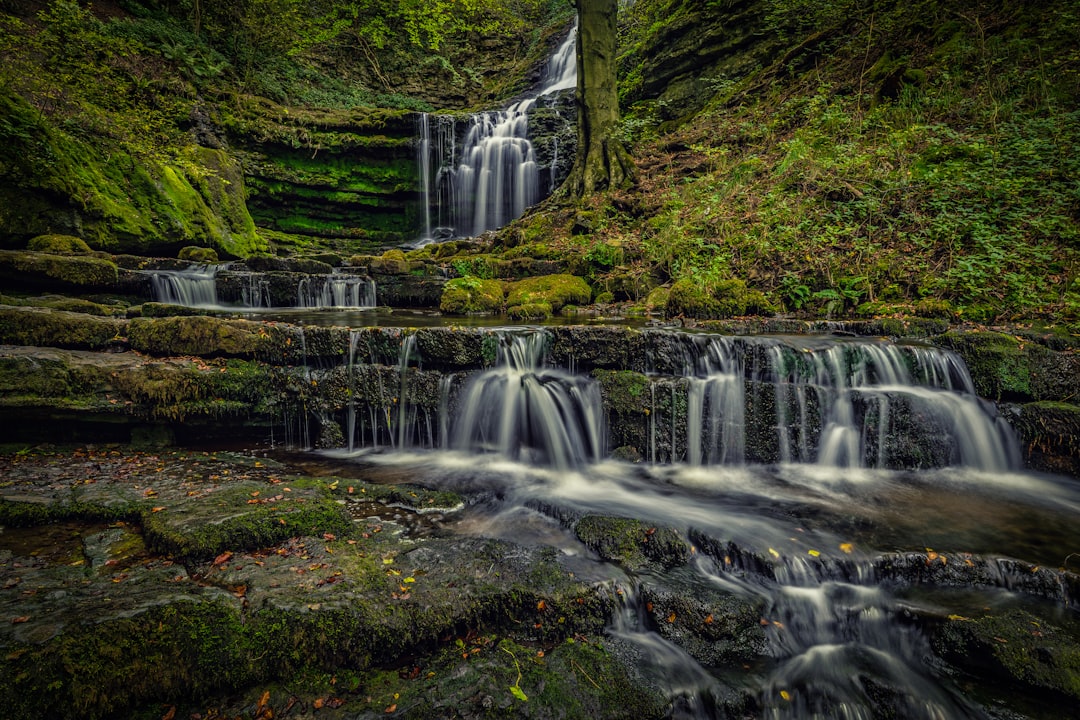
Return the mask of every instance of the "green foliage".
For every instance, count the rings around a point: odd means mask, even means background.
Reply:
[[[689,148],[670,159],[673,170],[651,178],[656,210],[641,223],[619,223],[622,235],[640,233],[647,258],[664,276],[714,287],[723,277],[742,277],[788,310],[838,316],[880,299],[913,307],[926,298],[936,301],[919,311],[981,321],[1028,315],[1076,317],[1080,238],[1075,182],[1080,156],[1068,150],[1079,145],[1080,52],[1063,40],[1080,32],[1080,14],[1063,2],[1014,9],[1007,18],[956,2],[871,3],[854,0],[833,3],[769,0],[763,27],[787,34],[785,64],[762,68],[711,89],[714,103],[672,137]],[[670,4],[658,0],[635,4],[635,21],[662,22]],[[628,41],[645,36],[650,28],[629,28]]]

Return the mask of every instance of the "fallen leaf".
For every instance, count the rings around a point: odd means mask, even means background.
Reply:
[[[770,547],[769,549],[768,547],[768,551],[774,558],[778,558],[780,557],[780,553],[779,553],[774,549]]]
[[[228,561],[234,554],[230,551],[225,551],[216,557],[213,562],[213,565],[220,565]]]
[[[841,543],[838,548],[843,552],[850,555],[853,551],[853,547],[854,547],[852,543]]]
[[[392,713],[396,711],[397,707],[396,703],[392,704],[386,708],[385,707],[384,713],[388,714]]]
[[[25,615],[23,616],[18,616],[11,619],[11,624],[16,624],[28,622],[31,616]]]
[[[790,693],[786,690],[782,690],[780,694],[782,698],[786,701],[790,701],[791,697]]]
[[[176,706],[170,706],[167,712],[163,715],[161,720],[172,720],[175,718],[176,710]]]
[[[818,557],[820,556],[820,552],[814,549],[809,549],[807,553],[813,557]]]

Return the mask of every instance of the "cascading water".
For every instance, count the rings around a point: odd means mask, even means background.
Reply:
[[[937,348],[865,340],[663,334],[637,362],[655,370],[642,385],[627,384],[642,401],[641,443],[649,447],[650,464],[604,461],[605,427],[599,377],[545,366],[549,355],[586,368],[589,355],[557,348],[569,336],[525,327],[454,339],[483,348],[494,364],[461,385],[461,372],[427,376],[428,408],[438,407],[437,433],[425,427],[410,385],[419,380],[424,346],[448,349],[446,342],[404,334],[381,353],[365,352],[381,367],[350,370],[350,444],[362,412],[358,394],[377,399],[380,428],[356,429],[355,438],[397,449],[429,448],[432,452],[363,454],[372,463],[406,467],[407,476],[429,486],[483,494],[452,528],[460,533],[554,546],[575,576],[596,582],[615,607],[605,639],[620,657],[632,657],[643,681],[669,697],[668,718],[748,717],[817,719],[1040,717],[988,711],[942,668],[939,624],[965,621],[972,608],[1020,602],[1014,592],[1045,573],[1047,583],[1033,585],[1043,597],[1075,603],[1050,569],[983,558],[977,553],[1028,554],[1034,564],[1059,563],[1062,552],[1080,542],[1075,523],[1080,495],[1069,483],[1017,471],[1016,441],[977,397],[961,358]],[[607,545],[588,545],[574,524],[590,515],[611,518],[618,529],[631,517],[641,524]],[[659,544],[657,527],[673,531],[655,551],[684,542],[684,559],[645,565],[621,564],[620,553]],[[908,450],[939,460],[919,470],[895,470],[897,445],[916,447],[927,437],[944,450]],[[349,367],[362,353],[364,331],[353,331]],[[667,433],[674,461],[656,462]],[[972,599],[976,586],[996,588],[994,596]],[[962,594],[951,588],[969,578]],[[936,570],[944,586],[931,586]]]
[[[1008,471],[1019,466],[1019,447],[1005,423],[991,414],[975,395],[969,373],[956,355],[940,349],[882,343],[830,341],[827,345],[762,338],[735,344],[732,338],[713,338],[698,343],[689,373],[686,431],[687,461],[692,464],[738,464],[745,460],[748,424],[757,427],[757,452],[775,444],[775,459],[785,462],[811,462],[830,467],[890,467],[895,417],[919,417],[924,435],[935,440],[922,464],[955,464],[987,470]],[[762,437],[763,420],[746,418],[747,388],[766,389],[773,399],[775,441]],[[766,360],[764,369],[746,367],[748,351]],[[753,406],[767,405],[762,397]]]
[[[367,277],[338,273],[327,276],[316,276],[304,278],[299,281],[297,291],[297,307],[322,309],[337,308],[368,308],[376,306],[376,286],[374,281]]]
[[[216,289],[216,277],[219,267],[215,265],[194,265],[185,270],[157,270],[149,273],[154,296],[157,302],[193,307],[214,307],[218,305]]]
[[[496,366],[476,377],[465,391],[452,444],[455,449],[477,452],[493,452],[511,459],[526,458],[534,462],[564,469],[598,461],[603,454],[601,401],[598,386],[588,378],[543,365],[546,337],[541,331],[522,334],[506,334],[499,337]]]
[[[525,209],[541,199],[540,179],[533,145],[528,136],[528,113],[539,97],[576,86],[576,44],[577,24],[549,61],[544,83],[539,92],[516,102],[506,109],[475,114],[467,122],[461,142],[457,142],[457,121],[452,117],[421,115],[418,121],[418,142],[417,157],[425,224],[421,238],[414,244],[418,247],[455,236],[475,236],[500,227],[521,215]]]

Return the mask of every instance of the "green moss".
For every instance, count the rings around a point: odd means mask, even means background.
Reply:
[[[237,610],[224,601],[177,601],[162,607],[154,607],[129,618],[116,618],[77,628],[48,645],[27,645],[5,652],[0,668],[6,679],[0,692],[6,715],[13,718],[53,717],[67,719],[95,719],[124,714],[134,705],[162,699],[197,695],[251,681],[258,677],[244,638]]]
[[[193,246],[186,246],[179,251],[178,256],[180,260],[190,261],[194,263],[210,264],[219,262],[218,253],[212,248]]]
[[[196,507],[166,508],[157,512],[147,509],[143,512],[141,520],[147,545],[154,550],[184,560],[208,560],[226,550],[253,550],[274,545],[292,537],[348,533],[352,526],[351,519],[343,507],[330,496],[323,483],[294,479],[289,482],[291,491],[274,501],[251,504],[253,493],[267,493],[267,485],[258,483],[230,484],[215,491],[212,498]]]
[[[656,528],[636,519],[589,515],[583,518],[576,524],[575,531],[579,539],[599,554],[604,559],[618,562],[631,571],[639,570],[652,562],[668,567],[684,564],[690,559],[690,546],[677,532],[670,528]]]
[[[0,276],[8,286],[51,286],[92,291],[115,288],[118,280],[118,268],[114,262],[97,257],[61,255],[13,251],[0,251]]]
[[[935,649],[953,663],[978,673],[987,672],[1006,681],[1043,693],[1048,692],[1065,696],[1073,702],[1080,701],[1080,646],[1067,630],[1023,610],[1015,609],[999,615],[989,615],[978,618],[951,619],[938,630],[933,639]]]
[[[552,306],[546,302],[532,302],[508,307],[506,313],[509,318],[516,320],[540,320],[552,317],[553,311]]]
[[[706,289],[698,283],[688,279],[682,279],[674,283],[669,291],[667,300],[664,307],[665,316],[669,317],[716,318],[725,317],[721,313],[719,304]]]
[[[978,395],[995,400],[1010,399],[1032,399],[1032,376],[1029,354],[1034,349],[1024,346],[1016,337],[992,332],[951,332],[933,339],[934,343],[954,350],[963,358],[969,369]]]
[[[58,234],[37,235],[28,242],[27,250],[55,254],[77,254],[88,253],[92,250],[83,239],[74,236]]]
[[[507,307],[526,306],[544,303],[550,305],[552,312],[558,312],[565,304],[589,304],[591,297],[591,290],[583,278],[565,274],[554,274],[523,279],[509,284],[507,290]]]
[[[598,369],[593,371],[593,375],[600,382],[605,405],[610,411],[620,414],[641,414],[645,408],[643,403],[645,392],[649,384],[648,378],[643,374],[631,371],[607,370]]]
[[[658,310],[664,311],[668,302],[670,294],[670,288],[660,286],[654,289],[646,296],[645,305],[646,311],[651,312]]]
[[[481,312],[496,312],[502,309],[504,295],[502,282],[497,280],[484,280],[472,277],[450,279],[444,287],[440,302],[440,309],[444,312],[455,314],[463,314]]]
[[[182,316],[155,318],[143,317],[130,319],[128,330],[128,338],[133,349],[153,355],[175,356],[182,355],[213,356],[224,355],[231,356],[254,357],[267,343],[265,332],[260,332],[258,324],[224,320],[205,316]]]
[[[126,331],[126,322],[111,318],[100,317],[79,313],[33,308],[0,307],[0,344],[97,350],[109,346]]]

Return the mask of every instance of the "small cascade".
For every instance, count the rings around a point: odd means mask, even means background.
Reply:
[[[687,402],[687,461],[692,465],[715,464],[742,464],[745,457],[745,398],[743,356],[727,338],[713,338],[707,343],[704,353],[699,357],[696,376],[690,379]]]
[[[528,134],[528,113],[539,97],[576,86],[576,44],[577,24],[549,61],[543,85],[538,93],[521,99],[505,109],[474,114],[466,122],[459,152],[457,121],[453,117],[421,115],[418,121],[417,157],[421,197],[425,207],[423,235],[414,245],[418,247],[457,236],[476,236],[507,224],[542,198],[536,155]]]
[[[214,307],[218,305],[216,286],[216,277],[219,265],[194,265],[185,270],[160,270],[148,271],[150,278],[155,300],[159,302],[190,307]]]
[[[262,273],[247,273],[245,285],[241,289],[241,302],[243,307],[255,309],[268,308],[272,307],[269,281]]]
[[[297,285],[297,307],[317,309],[340,308],[368,308],[376,306],[376,286],[374,280],[367,277],[338,273],[326,276],[313,276],[302,278]]]
[[[600,459],[604,450],[602,438],[603,417],[599,386],[590,378],[543,366],[543,360],[547,336],[539,330],[524,333],[499,335],[497,365],[473,379],[460,402],[452,445],[455,449],[478,452],[493,452],[512,459],[526,459],[535,463],[563,469],[580,466]]]
[[[990,471],[1012,470],[1019,466],[1019,446],[1010,428],[976,397],[968,371],[958,356],[945,350],[880,342],[788,341],[775,338],[695,338],[684,374],[688,376],[685,459],[690,465],[741,464],[746,460],[748,433],[753,433],[757,460],[809,463],[842,468],[955,465]],[[650,424],[650,456],[655,457],[655,425]],[[750,356],[763,365],[751,367]],[[773,441],[764,436],[774,432]]]

